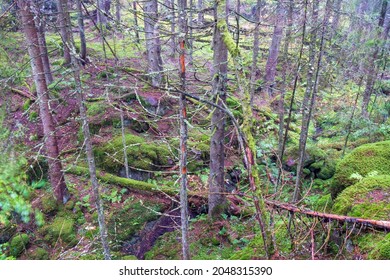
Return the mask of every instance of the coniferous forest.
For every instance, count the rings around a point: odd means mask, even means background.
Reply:
[[[0,259],[41,260],[183,260],[266,260],[314,259],[319,260],[390,260],[390,79],[389,54],[390,4],[388,0],[141,0],[137,1],[121,0],[0,0]]]

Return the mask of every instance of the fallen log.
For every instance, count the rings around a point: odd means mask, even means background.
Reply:
[[[296,206],[291,204],[278,202],[276,201],[272,201],[266,200],[266,204],[274,208],[276,208],[289,211],[289,212],[298,213],[304,214],[308,216],[323,218],[325,220],[332,221],[332,220],[341,222],[350,223],[360,224],[366,226],[370,226],[373,228],[379,229],[390,230],[390,221],[384,221],[367,219],[355,217],[332,214],[314,211],[310,209],[300,208]]]

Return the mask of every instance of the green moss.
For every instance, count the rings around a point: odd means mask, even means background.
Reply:
[[[264,243],[262,238],[261,235],[256,235],[249,243],[247,246],[242,249],[242,250],[238,251],[231,256],[230,259],[235,260],[249,260],[259,258],[263,258],[265,257],[264,250]]]
[[[377,171],[379,175],[390,173],[390,141],[384,141],[375,143],[363,145],[355,149],[342,160],[337,165],[335,174],[333,179],[332,190],[332,196],[335,197],[343,190],[347,187],[356,183],[356,180],[351,178],[351,174],[357,173],[365,177],[369,172]]]
[[[363,234],[353,237],[353,241],[359,248],[361,254],[367,256],[367,259],[376,260],[390,260],[390,234],[385,235],[384,237],[383,233],[378,232],[376,233],[369,233]]]
[[[42,248],[38,247],[30,254],[30,259],[35,260],[47,260],[49,259],[49,255],[48,251]]]
[[[41,211],[45,214],[53,214],[58,211],[58,205],[56,199],[51,195],[53,194],[47,193],[41,200]]]
[[[387,234],[384,240],[378,244],[377,249],[376,247],[377,253],[377,259],[386,260],[390,260],[390,234]]]
[[[136,256],[132,255],[126,255],[128,256],[124,256],[120,259],[125,260],[138,260],[138,258]]]
[[[336,199],[332,209],[335,213],[349,216],[373,219],[382,220],[390,220],[390,196],[389,192],[390,188],[390,175],[379,175],[381,176],[368,177],[351,186],[346,188]]]
[[[161,236],[157,239],[155,244],[152,249],[145,254],[145,260],[177,260],[181,259],[181,254],[180,256],[181,247],[178,241],[177,243],[178,232],[174,231],[175,232],[168,232]]]
[[[164,206],[158,203],[146,202],[142,203],[141,201],[132,200],[128,200],[123,204],[121,209],[116,210],[110,214],[107,225],[109,237],[112,243],[112,249],[116,251],[119,250],[125,241],[130,241],[132,237],[144,227],[146,223],[157,219],[161,216],[157,214],[164,210]]]
[[[55,218],[52,223],[48,225],[43,227],[41,231],[45,234],[45,240],[52,245],[54,245],[59,242],[62,242],[69,247],[74,246],[77,242],[76,237],[76,233],[75,222],[72,218],[64,217],[59,216]]]
[[[86,103],[87,111],[87,116],[91,117],[96,116],[97,116],[106,112],[106,110],[110,107],[104,102],[89,102],[91,103]]]
[[[29,242],[29,237],[27,234],[23,233],[24,234],[19,234],[12,238],[11,242],[10,243],[10,254],[14,257],[16,258],[20,256],[25,250]]]
[[[160,170],[162,167],[167,166],[171,154],[167,145],[163,143],[154,142],[150,143],[146,142],[142,137],[135,136],[127,133],[126,138],[127,154],[129,166],[138,169],[151,171],[156,170]],[[122,136],[119,136],[103,146],[98,147],[94,149],[97,165],[110,173],[117,173],[123,166],[124,157],[123,152]]]

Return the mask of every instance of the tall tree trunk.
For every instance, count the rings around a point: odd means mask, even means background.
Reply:
[[[198,25],[202,25],[204,22],[203,4],[203,0],[198,0],[197,2],[198,18]]]
[[[308,136],[308,131],[311,119],[312,111],[315,105],[317,90],[319,79],[319,74],[321,70],[321,65],[324,48],[324,38],[325,38],[329,23],[329,19],[331,11],[332,0],[327,0],[325,8],[324,17],[322,23],[322,28],[320,48],[316,64],[314,66],[314,58],[312,63],[312,58],[310,55],[310,60],[307,78],[307,88],[309,85],[309,79],[313,80],[310,84],[310,89],[308,87],[303,100],[308,103],[302,105],[302,121],[299,145],[299,155],[295,188],[293,198],[293,202],[297,202],[301,197],[301,191],[303,171],[303,167],[305,159],[307,138]],[[313,1],[313,15],[312,30],[311,32],[312,38],[316,39],[318,16],[318,10],[319,8],[317,0]],[[315,41],[311,41],[310,46],[314,54],[315,51]],[[314,74],[314,68],[316,71]]]
[[[63,42],[64,62],[65,65],[69,65],[71,62],[71,58],[69,46],[65,43],[70,41],[68,37],[69,37],[69,33],[68,29],[70,28],[68,20],[68,7],[67,0],[57,0],[58,16],[59,29],[62,41]]]
[[[259,34],[259,30],[261,14],[261,8],[262,2],[261,0],[257,0],[256,9],[255,19],[256,25],[253,34],[254,38],[253,49],[252,58],[252,62],[250,78],[250,87],[251,105],[253,105],[254,96],[256,84],[256,80],[257,64],[259,52],[260,45]]]
[[[171,53],[171,57],[175,57],[177,45],[176,47],[176,36],[175,31],[176,27],[175,2],[174,0],[168,0],[166,1],[166,5],[169,9],[170,25],[170,37]]]
[[[115,12],[116,20],[119,24],[121,20],[121,6],[122,8],[121,2],[120,0],[116,0],[115,3]]]
[[[107,23],[108,21],[107,17],[109,10],[111,2],[112,1],[102,0],[97,0],[97,23],[100,29],[107,27]]]
[[[210,147],[210,174],[209,181],[208,212],[210,217],[215,218],[219,218],[221,213],[225,212],[226,204],[226,199],[223,193],[224,191],[224,170],[225,154],[224,150],[225,130],[225,113],[221,110],[215,108],[211,122],[211,131],[214,132],[211,138]],[[227,10],[226,12],[227,7],[225,3],[220,3],[216,2],[214,8],[214,20],[217,22],[214,28],[213,45],[214,49],[213,56],[213,86],[212,90],[213,94],[213,101],[222,107],[226,100],[227,70],[227,62],[228,52],[221,33],[217,25],[219,20],[226,18]]]
[[[369,67],[367,77],[365,90],[363,94],[363,98],[362,107],[361,111],[362,117],[367,118],[369,117],[368,112],[368,107],[377,77],[378,73],[378,65],[377,61],[382,44],[385,45],[387,38],[387,32],[384,30],[382,30],[384,25],[387,10],[388,0],[382,0],[381,12],[379,18],[377,31],[376,42],[374,47],[373,52],[370,58],[370,62],[368,66]],[[378,39],[385,42],[378,43]]]
[[[158,18],[158,9],[157,0],[147,0],[144,4],[144,16],[145,30],[146,44],[148,64],[148,72],[152,85],[158,87],[162,80],[162,74],[163,66],[162,68],[161,47],[157,22]]]
[[[41,5],[35,0],[35,4],[34,8],[35,12],[35,16],[34,17],[38,32],[39,46],[40,49],[43,66],[44,67],[46,83],[49,84],[53,82],[53,78],[50,66],[50,62],[49,60],[46,42],[45,31],[45,20],[41,11]]]
[[[244,71],[242,63],[243,59],[239,48],[229,32],[226,18],[221,17],[217,17],[216,26],[223,39],[223,41],[231,56],[233,61],[238,90],[241,100],[243,114],[242,127],[242,132],[239,133],[239,141],[244,157],[244,163],[248,173],[249,184],[256,212],[255,217],[259,224],[264,244],[264,248],[267,258],[270,258],[273,254],[275,249],[273,245],[271,228],[269,225],[269,220],[267,216],[267,210],[262,192],[259,186],[261,185],[256,160],[256,141],[252,134],[253,126],[253,112],[250,103],[250,89],[249,82]],[[222,8],[224,8],[226,2],[224,0],[217,2],[216,6],[217,14],[224,14]]]
[[[93,198],[95,202],[98,218],[99,230],[103,249],[103,253],[105,260],[110,260],[111,258],[109,246],[107,239],[107,230],[105,221],[103,204],[100,196],[98,180],[96,174],[96,170],[95,159],[93,154],[93,150],[90,132],[83,91],[80,77],[80,73],[78,61],[76,54],[75,48],[72,42],[68,42],[68,44],[71,48],[71,55],[72,61],[71,65],[76,86],[77,97],[82,125],[82,129],[84,138],[84,142],[89,170],[90,177],[93,193]]]
[[[42,60],[40,56],[38,33],[34,21],[34,17],[31,8],[32,0],[26,1],[18,0],[17,3],[20,9],[19,10],[21,16],[24,34],[25,34],[28,51],[31,61],[31,66],[38,97],[41,118],[45,140],[45,147],[49,168],[49,177],[55,197],[59,202],[66,203],[70,196],[64,179],[64,175],[61,162],[59,158],[59,152],[56,132],[49,106],[49,101],[48,88],[46,82]]]
[[[76,2],[77,6],[78,20],[78,24],[80,36],[80,58],[82,65],[85,65],[87,61],[86,62],[87,51],[86,44],[85,31],[84,22],[84,18],[82,10],[82,6],[81,1],[83,0],[77,0]]]
[[[133,6],[134,20],[135,31],[136,41],[138,43],[140,42],[140,38],[138,28],[138,10],[137,12],[138,1],[133,1],[132,4]]]
[[[285,11],[282,0],[278,0],[276,11],[276,15],[274,24],[274,30],[272,40],[266,65],[265,70],[265,79],[264,77],[265,90],[267,90],[270,97],[273,95],[273,90],[275,81],[276,73],[276,68],[278,60],[280,43],[282,38],[285,15]]]
[[[188,30],[186,9],[187,9],[187,0],[178,0],[179,30],[180,35],[179,37],[180,61],[179,65],[180,71],[180,87],[182,92],[179,99],[180,107],[180,171],[181,181],[180,196],[181,218],[182,244],[183,259],[186,260],[190,259],[189,251],[188,230],[188,216],[187,181],[187,143],[188,135],[187,120],[186,97],[184,93],[186,90],[186,78],[185,55],[185,46],[187,38],[187,34]]]
[[[292,32],[293,19],[294,5],[294,0],[289,0],[288,14],[287,21],[288,19],[286,35],[283,50],[283,59],[282,76],[282,80],[281,91],[279,97],[278,111],[279,119],[278,142],[278,149],[279,165],[281,169],[282,167],[283,158],[283,153],[284,133],[285,101],[285,96],[287,84],[288,83],[287,78],[287,70],[290,64],[288,56],[289,46],[291,38]],[[279,183],[277,181],[277,186]]]

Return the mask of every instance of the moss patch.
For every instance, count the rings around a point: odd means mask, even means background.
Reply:
[[[14,257],[16,258],[20,256],[25,250],[29,242],[29,237],[27,234],[23,233],[24,234],[19,234],[12,238],[11,242],[10,243],[10,254]]]
[[[49,259],[49,255],[48,251],[42,248],[38,247],[30,253],[29,258],[33,260],[47,260]]]
[[[382,220],[390,220],[390,175],[380,175],[382,176],[368,177],[363,179],[359,182],[345,189],[336,199],[332,209],[335,213],[349,216],[373,219]]]
[[[365,176],[371,172],[376,171],[380,175],[390,173],[390,141],[384,141],[375,143],[363,145],[355,149],[342,160],[341,160],[337,166],[335,175],[333,179],[332,190],[332,196],[335,197],[343,190],[347,187],[352,185],[357,182],[356,179],[351,178],[351,175],[355,173]]]
[[[141,203],[141,201],[133,199],[127,199],[120,209],[116,210],[110,214],[107,225],[108,230],[109,238],[112,242],[112,249],[116,251],[121,249],[123,242],[130,241],[133,236],[144,227],[146,223],[157,219],[161,216],[158,214],[164,210],[164,205],[156,203],[148,202]]]
[[[163,143],[147,143],[144,138],[128,134],[126,137],[127,154],[128,158],[129,166],[135,169],[139,169],[151,171],[155,170],[159,170],[163,167],[168,165],[168,162],[171,155],[168,146]],[[112,173],[118,173],[123,166],[124,157],[123,148],[122,137],[120,136],[102,146],[98,147],[94,149],[97,165],[101,168]]]
[[[61,242],[65,245],[69,247],[74,246],[77,242],[76,237],[76,233],[75,222],[73,218],[69,217],[65,217],[59,216],[54,219],[49,225],[44,226],[41,230],[45,237],[43,238],[52,245],[54,245],[59,242]]]

